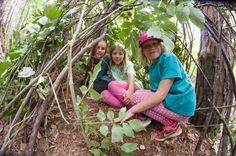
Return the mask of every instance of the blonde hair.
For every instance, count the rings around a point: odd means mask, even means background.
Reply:
[[[145,55],[143,51],[143,49],[141,45],[141,61],[146,64],[150,63],[150,62]],[[166,51],[166,49],[162,42],[160,42],[161,49],[161,53],[167,52]]]
[[[124,72],[125,67],[127,63],[127,53],[124,46],[122,44],[118,43],[114,43],[111,48],[110,53],[110,66],[115,65],[115,64],[112,58],[112,54],[114,50],[119,50],[123,52],[124,54],[124,58],[120,65],[119,66],[122,72]]]

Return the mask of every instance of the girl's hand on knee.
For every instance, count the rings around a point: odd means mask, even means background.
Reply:
[[[130,103],[130,100],[133,93],[134,92],[128,90],[123,94],[124,98],[123,102],[127,105]]]

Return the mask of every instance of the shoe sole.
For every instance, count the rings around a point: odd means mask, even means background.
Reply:
[[[152,120],[153,119],[147,119],[146,121],[142,121],[144,127],[146,127],[151,124]]]
[[[181,133],[182,135],[182,128],[180,128],[180,130],[175,133],[169,135],[161,139],[155,138],[155,140],[160,141],[164,141],[170,138],[176,137],[180,135]]]

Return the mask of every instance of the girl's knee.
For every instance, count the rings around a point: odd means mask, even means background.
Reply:
[[[117,81],[111,81],[108,85],[108,90],[111,90],[118,85]]]
[[[140,102],[141,102],[142,99],[141,99],[139,94],[134,93],[132,96],[130,101],[131,105],[134,105]]]
[[[109,96],[109,94],[110,94],[108,90],[105,90],[101,92],[101,96],[104,97]]]
[[[111,81],[108,85],[108,90],[116,90],[118,88],[119,89],[120,88],[124,89],[128,89],[128,82],[118,81]]]

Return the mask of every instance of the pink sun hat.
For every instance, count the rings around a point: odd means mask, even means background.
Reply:
[[[155,39],[161,42],[163,42],[163,39],[156,37],[152,35],[153,36],[149,36],[148,37],[147,32],[143,32],[139,37],[139,47],[144,43],[149,40],[151,39]]]

